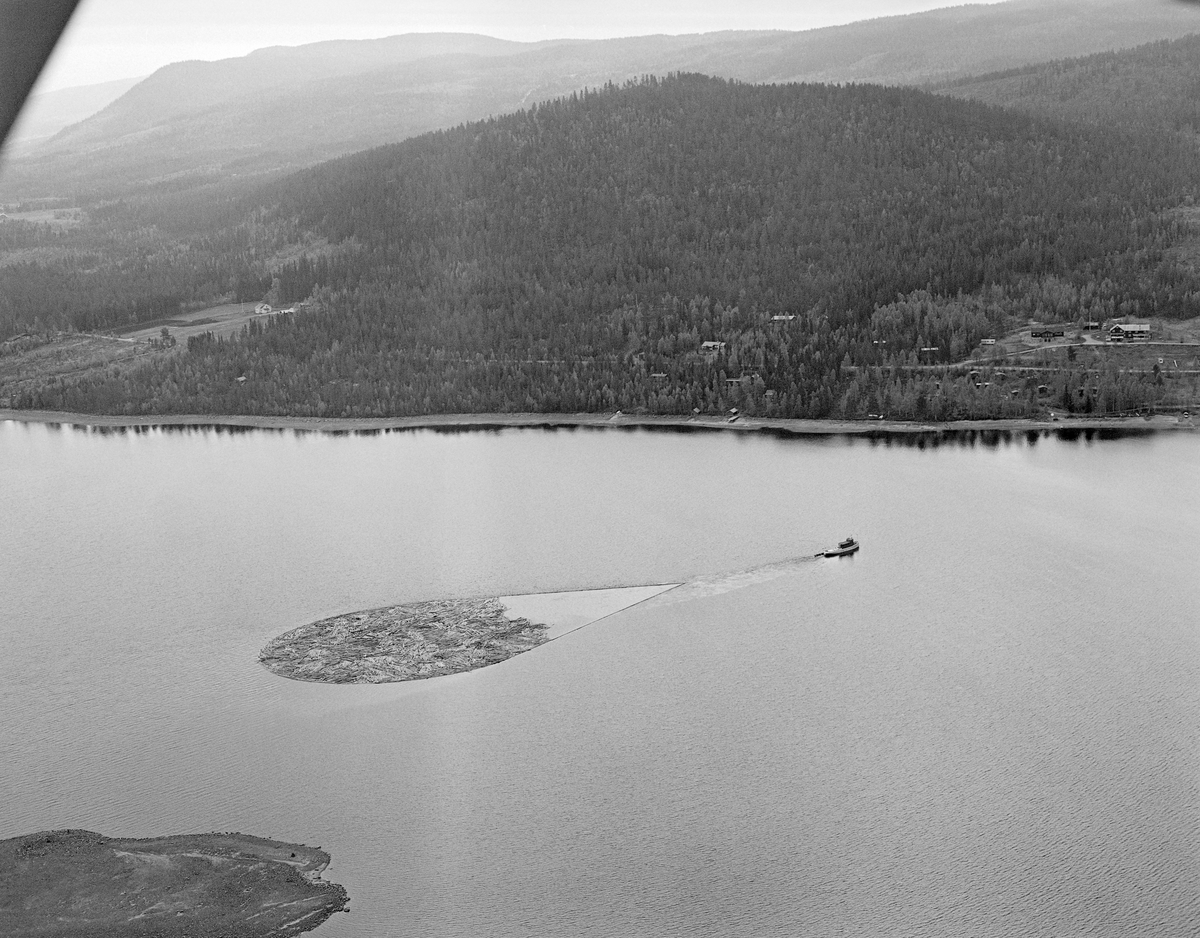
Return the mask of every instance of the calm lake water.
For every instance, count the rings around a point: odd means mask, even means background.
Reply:
[[[410,432],[360,436],[202,430],[101,432],[0,422],[0,838],[60,826],[133,836],[229,829],[323,846],[335,857],[327,877],[348,887],[352,909],[318,929],[315,936],[958,936],[1196,935],[1200,918],[1200,433],[1076,441],[1045,437],[930,446],[740,435],[594,431]],[[256,652],[272,636],[324,615],[407,600],[670,582],[700,577],[705,587],[657,598],[489,670],[408,685],[341,687],[287,682],[258,667]],[[788,563],[853,532],[865,545],[853,559]]]

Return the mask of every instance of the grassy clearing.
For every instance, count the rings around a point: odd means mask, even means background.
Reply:
[[[120,368],[147,360],[151,357],[177,354],[184,349],[188,338],[207,332],[226,337],[237,334],[255,315],[254,304],[241,303],[205,308],[103,334],[61,332],[39,335],[23,335],[0,343],[0,406],[9,406],[22,390],[39,386],[53,380],[97,375],[112,367]],[[177,344],[163,348],[161,340],[164,327]]]

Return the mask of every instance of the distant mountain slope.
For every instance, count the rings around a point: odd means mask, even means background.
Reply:
[[[962,5],[913,14],[872,19],[843,26],[793,33],[774,33],[707,49],[703,59],[688,61],[682,68],[753,82],[810,81],[924,85],[945,80],[1112,49],[1119,49],[1200,31],[1200,6],[1175,0],[1011,0],[999,3]]]
[[[84,120],[106,107],[142,81],[144,77],[137,77],[37,93],[29,97],[5,144],[6,150],[14,154],[26,151],[35,143],[46,140],[66,127]]]
[[[411,35],[367,42],[339,42],[261,50],[243,58],[207,63],[180,63],[158,71],[104,111],[58,135],[24,159],[12,159],[0,177],[0,201],[70,192],[124,194],[158,183],[179,187],[242,174],[294,167],[439,128],[504,112],[573,91],[650,74],[697,72],[758,83],[793,81],[927,83],[1183,35],[1200,28],[1200,9],[1172,0],[1012,0],[1001,4],[964,6],[804,32],[737,32],[592,41],[516,43],[468,35]]]
[[[1161,41],[1131,49],[1021,68],[953,83],[939,90],[951,95],[1059,118],[1140,130],[1167,129],[1194,135],[1200,133],[1200,36],[1195,35],[1172,41]]]
[[[93,411],[369,415],[510,410],[649,410],[676,414],[737,408],[799,417],[877,411],[893,386],[914,415],[951,413],[952,405],[928,367],[963,359],[985,337],[1032,317],[1192,316],[1200,312],[1200,280],[1170,258],[1180,228],[1169,215],[1200,183],[1192,148],[1163,135],[1138,136],[1068,125],[907,88],[809,85],[756,86],[687,74],[579,96],[341,158],[268,184],[230,207],[223,229],[176,217],[182,240],[101,269],[72,267],[74,280],[29,266],[0,267],[0,315],[50,318],[75,303],[79,322],[102,327],[137,313],[129,277],[188,302],[200,285],[245,283],[278,305],[309,299],[308,311],[250,327],[242,340],[189,339],[188,352],[135,370],[21,392],[17,405]],[[922,384],[900,389],[895,368],[912,368]],[[991,395],[990,412],[1010,413],[1012,397]],[[1017,409],[1037,406],[1033,389]]]
[[[104,145],[122,137],[166,124],[180,117],[201,114],[225,103],[260,101],[295,93],[298,89],[320,85],[331,79],[358,76],[424,59],[450,55],[498,57],[529,51],[535,44],[513,42],[468,34],[411,34],[376,40],[320,42],[299,47],[269,47],[241,57],[212,62],[190,61],[168,65],[134,87],[114,105],[61,135],[42,150],[47,154]]]

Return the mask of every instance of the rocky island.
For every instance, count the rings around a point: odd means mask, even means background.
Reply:
[[[55,830],[0,841],[0,933],[11,938],[185,938],[289,938],[317,927],[336,912],[346,910],[348,899],[345,888],[319,879],[331,856],[319,849],[233,833],[172,836],[146,839],[112,838],[87,830]]]
[[[260,663],[278,675],[298,680],[332,683],[380,683],[416,680],[463,672],[497,663],[546,642],[547,627],[524,618],[509,618],[499,598],[440,600],[410,603],[339,615],[296,628],[270,641],[259,655]]]

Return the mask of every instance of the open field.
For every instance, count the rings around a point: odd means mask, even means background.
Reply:
[[[977,348],[970,358],[960,364],[969,365],[985,364],[1008,358],[1031,356],[1036,357],[1054,350],[1075,347],[1078,351],[1100,349],[1174,348],[1180,357],[1192,361],[1200,357],[1200,317],[1179,321],[1152,318],[1138,320],[1151,323],[1153,341],[1142,343],[1109,343],[1106,339],[1109,322],[1102,323],[1098,330],[1081,330],[1076,323],[1064,326],[1064,337],[1047,340],[1031,338],[1031,326],[1026,325],[997,339],[995,345]]]
[[[185,348],[189,337],[209,332],[226,337],[234,335],[255,316],[253,303],[243,303],[204,308],[105,334],[66,332],[36,336],[20,336],[0,343],[0,406],[10,402],[22,391],[54,379],[73,378],[101,372],[110,367],[121,367],[142,361],[145,357],[177,354]],[[164,327],[176,342],[174,346],[164,346],[161,340]]]
[[[187,338],[207,332],[220,336],[227,337],[235,334],[254,317],[255,303],[239,303],[205,308],[150,322],[115,332],[119,336],[136,341],[147,341],[160,337],[162,328],[166,327],[181,345],[186,345]]]
[[[13,399],[21,391],[54,379],[68,378],[101,371],[109,367],[126,365],[155,352],[149,344],[107,336],[79,333],[61,333],[54,336],[23,336],[0,344],[0,403]]]
[[[5,218],[0,220],[0,225],[5,221],[23,221],[35,224],[45,224],[57,228],[74,228],[82,224],[87,219],[83,209],[72,207],[58,207],[16,212],[7,212]]]
[[[1059,369],[1073,367],[1114,366],[1119,369],[1131,371],[1153,372],[1156,365],[1161,372],[1200,373],[1200,343],[1141,342],[1124,344],[1112,343],[1058,341],[1006,354],[991,355],[986,358],[968,360],[954,365],[934,366],[945,368],[987,366],[1000,367],[1006,365],[1021,368]]]
[[[313,848],[238,834],[208,834],[139,839],[111,838],[85,830],[58,830],[0,841],[0,934],[14,938],[116,938],[122,936],[201,938],[236,935],[240,938],[283,938],[309,931],[348,905],[344,888],[319,879],[331,860],[328,854]]]
[[[1194,337],[1200,330],[1200,319],[1169,325],[1174,328],[1157,331],[1158,340],[1146,342],[1108,343],[1088,336],[1081,340],[1068,337],[1012,351],[994,351],[1011,348],[1012,342],[992,347],[990,356],[946,367],[947,372],[962,375],[967,368],[977,387],[986,384],[1017,388],[1024,382],[1054,385],[1056,376],[1075,375],[1081,397],[1090,388],[1094,396],[1106,380],[1111,387],[1115,375],[1122,375],[1158,385],[1154,410],[1165,413],[1196,412],[1200,402],[1200,342]],[[1062,404],[1060,400],[1052,410],[1058,411]]]

